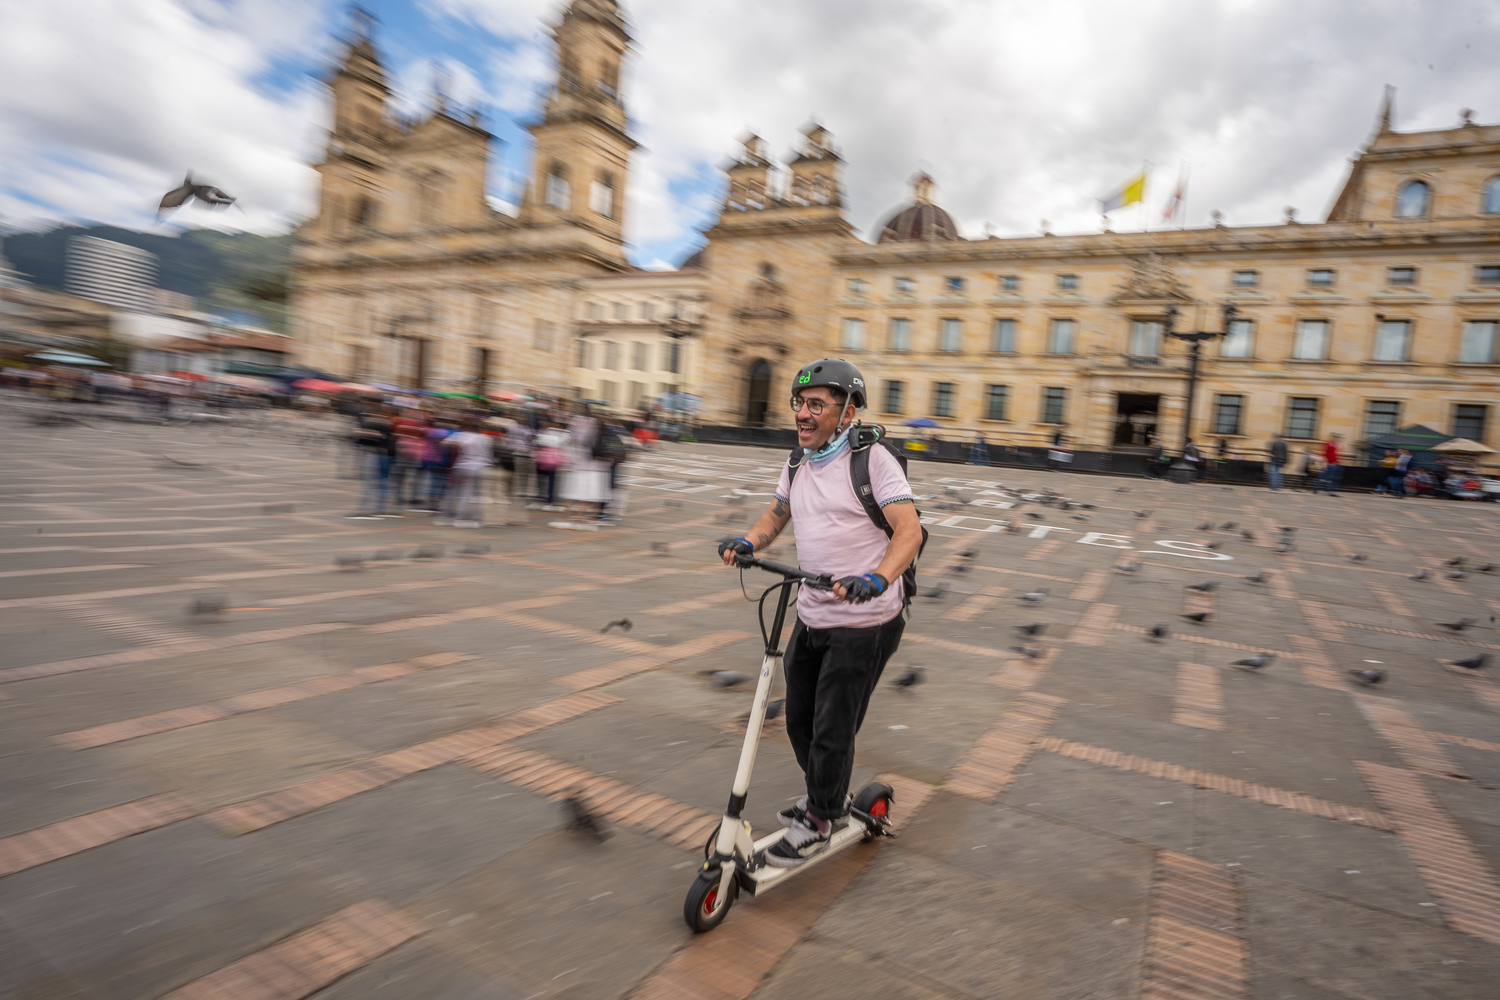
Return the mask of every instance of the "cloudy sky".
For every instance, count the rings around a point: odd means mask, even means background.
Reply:
[[[1276,222],[1289,205],[1305,220],[1323,218],[1352,155],[1368,136],[1383,84],[1396,85],[1398,129],[1448,128],[1468,106],[1482,123],[1500,122],[1500,6],[1490,0],[1149,0],[635,0],[624,4],[636,40],[624,91],[641,148],[632,166],[628,230],[636,263],[652,267],[679,260],[699,242],[721,195],[719,168],[747,128],[787,153],[799,127],[815,116],[833,132],[847,159],[849,219],[869,238],[884,215],[907,199],[910,174],[926,168],[938,181],[937,198],[970,237],[1035,233],[1043,218],[1058,232],[1098,231],[1097,198],[1151,162],[1148,221],[1153,225],[1183,163],[1190,166],[1186,224],[1202,226],[1217,208],[1232,226]],[[319,78],[337,58],[350,26],[346,3],[308,0],[0,0],[0,221],[15,228],[82,219],[152,229],[154,201],[189,169],[241,197],[245,213],[181,213],[179,222],[284,232],[316,205],[316,160],[331,111]],[[481,106],[498,139],[489,173],[492,198],[514,202],[531,152],[519,122],[534,112],[553,66],[544,24],[557,16],[559,0],[365,0],[379,19],[377,39],[407,114],[427,106],[437,77],[459,103]],[[1133,207],[1113,217],[1116,229],[1138,228],[1141,216]]]

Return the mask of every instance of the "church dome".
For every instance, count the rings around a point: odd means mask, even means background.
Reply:
[[[907,241],[944,241],[961,239],[955,222],[947,212],[932,202],[931,195],[933,184],[931,177],[924,173],[919,173],[913,180],[913,203],[900,210],[885,223],[877,240],[879,244]]]

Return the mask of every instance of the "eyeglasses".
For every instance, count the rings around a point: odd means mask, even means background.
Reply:
[[[793,395],[789,401],[791,411],[797,413],[805,406],[810,415],[816,417],[821,415],[827,407],[834,404],[823,400],[814,398],[808,400]]]

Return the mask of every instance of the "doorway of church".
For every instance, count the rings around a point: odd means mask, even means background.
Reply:
[[[1113,445],[1118,449],[1147,448],[1157,431],[1160,396],[1156,394],[1118,393]]]
[[[748,389],[747,423],[751,426],[765,426],[771,391],[771,367],[765,359],[759,359],[751,365],[749,372]]]

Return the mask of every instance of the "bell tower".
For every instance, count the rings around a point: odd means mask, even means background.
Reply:
[[[387,164],[387,152],[392,127],[385,114],[390,88],[371,37],[373,18],[361,9],[355,8],[355,34],[345,58],[330,81],[334,105],[334,120],[323,162],[316,167],[321,176],[319,227],[325,237],[349,237],[376,225],[380,214],[379,179]]]
[[[542,120],[529,128],[536,141],[534,172],[523,204],[522,221],[535,225],[570,224],[590,229],[621,246],[628,158],[637,144],[627,135],[627,121],[620,90],[620,66],[631,40],[617,3],[612,0],[572,0],[553,33],[558,57],[558,79],[546,102]]]

